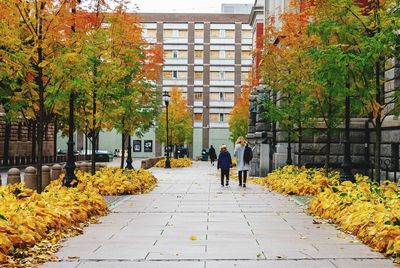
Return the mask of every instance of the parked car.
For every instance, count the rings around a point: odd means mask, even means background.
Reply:
[[[98,162],[109,162],[113,161],[113,156],[114,158],[113,152],[112,152],[105,150],[96,150],[95,153],[95,161]],[[91,150],[87,150],[87,154],[90,161],[92,153],[92,151]],[[80,154],[85,155],[85,150],[81,150]]]

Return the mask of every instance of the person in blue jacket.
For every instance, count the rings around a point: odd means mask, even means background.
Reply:
[[[226,178],[226,182],[225,185],[228,186],[229,186],[229,175],[230,169],[232,166],[232,161],[230,153],[227,151],[227,147],[224,143],[220,148],[220,153],[218,157],[217,169],[221,169],[221,186],[224,186],[224,177]]]

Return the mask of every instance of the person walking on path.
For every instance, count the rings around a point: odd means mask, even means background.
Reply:
[[[252,155],[249,158],[249,154],[252,154],[251,148],[247,145],[246,140],[241,136],[237,139],[236,144],[234,150],[234,156],[235,156],[237,160],[237,164],[236,164],[238,172],[239,183],[239,187],[240,186],[246,187],[247,173],[250,167],[249,164],[250,160],[251,162]]]
[[[211,147],[209,149],[209,155],[211,162],[211,163],[214,167],[214,163],[217,157],[215,149],[212,144]]]
[[[226,186],[229,186],[229,175],[230,169],[232,166],[232,161],[230,153],[227,150],[227,146],[223,144],[220,148],[220,153],[218,157],[217,168],[217,169],[221,169],[221,186],[224,186],[224,176],[226,179]]]

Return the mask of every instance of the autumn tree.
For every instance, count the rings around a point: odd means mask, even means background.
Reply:
[[[250,104],[249,99],[250,93],[252,88],[250,79],[247,79],[246,83],[242,85],[242,90],[240,94],[237,98],[232,110],[230,113],[229,122],[230,138],[233,143],[235,143],[238,137],[241,136],[245,137],[248,131],[248,121]]]
[[[193,133],[192,126],[192,114],[187,106],[187,102],[178,88],[172,88],[169,93],[171,97],[168,109],[169,129],[169,140],[171,144],[178,144],[178,145],[192,142],[192,137]],[[166,142],[166,112],[162,111],[157,121],[156,133],[157,139],[161,142]]]

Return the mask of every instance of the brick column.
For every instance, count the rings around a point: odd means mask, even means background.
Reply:
[[[237,99],[241,92],[241,49],[242,51],[241,43],[242,35],[241,37],[242,23],[240,22],[236,22],[235,25],[235,65],[234,78],[235,100],[235,104]]]
[[[210,81],[210,23],[205,21],[204,26],[204,40],[203,63],[204,64],[203,71],[203,127],[202,148],[209,148],[209,126],[210,122],[209,115],[209,106],[210,100],[209,102],[210,88],[209,89]]]

